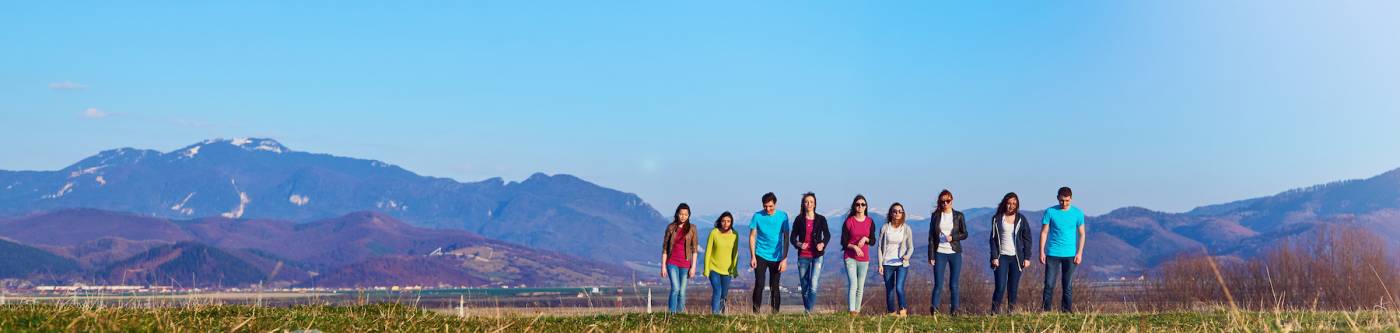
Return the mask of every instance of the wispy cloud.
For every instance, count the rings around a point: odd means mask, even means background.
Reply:
[[[69,81],[64,81],[62,82],[57,82],[51,83],[47,86],[51,89],[58,90],[82,90],[87,88],[88,86],[83,84]]]
[[[89,108],[84,110],[81,114],[84,118],[95,119],[105,118],[112,115],[112,113],[96,108]]]

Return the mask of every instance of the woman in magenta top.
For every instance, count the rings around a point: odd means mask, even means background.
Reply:
[[[861,309],[866,278],[868,272],[870,245],[876,237],[874,219],[867,215],[868,202],[863,195],[857,195],[854,199],[842,227],[841,239],[840,243],[843,247],[843,260],[847,275],[848,289],[848,311],[853,315],[858,315]]]
[[[685,291],[688,280],[694,276],[698,242],[694,225],[689,221],[690,209],[687,204],[681,203],[676,209],[673,220],[667,227],[662,246],[662,257],[663,265],[661,276],[668,279],[671,289],[668,299],[668,311],[672,313],[683,312],[685,303]]]

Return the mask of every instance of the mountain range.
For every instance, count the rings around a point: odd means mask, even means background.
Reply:
[[[227,269],[226,279],[249,283],[248,269],[204,264],[200,261],[232,262],[255,268],[264,279],[292,285],[324,283],[334,285],[426,277],[448,284],[618,283],[633,274],[620,266],[646,271],[641,275],[653,280],[660,235],[669,219],[634,194],[606,188],[569,175],[536,174],[516,183],[494,178],[473,182],[422,176],[384,162],[294,151],[271,139],[208,140],[168,152],[126,148],[104,151],[58,171],[0,171],[0,236],[10,240],[0,246],[34,249],[54,256],[32,256],[36,261],[0,261],[0,273],[37,278],[78,275],[108,281],[179,279],[195,286],[214,279],[182,278],[180,274],[212,276]],[[1400,246],[1400,173],[1399,169],[1373,177],[1289,190],[1276,195],[1205,206],[1174,214],[1130,206],[1088,218],[1085,272],[1100,277],[1137,276],[1180,254],[1205,251],[1222,257],[1247,259],[1287,239],[1306,239],[1331,224],[1362,227],[1386,238],[1393,249]],[[965,209],[971,238],[964,244],[972,260],[985,260],[991,208]],[[1042,208],[1027,202],[1023,210],[1038,232]],[[695,219],[704,238],[714,217]],[[927,218],[909,222],[921,234],[927,234]],[[916,262],[923,262],[924,236],[917,237]],[[185,263],[183,270],[160,270],[168,262]],[[839,271],[838,261],[828,257],[827,269]],[[752,212],[740,212],[735,221],[742,225]],[[465,270],[460,276],[446,266]]]

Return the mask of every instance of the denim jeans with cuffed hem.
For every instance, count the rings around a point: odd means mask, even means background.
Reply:
[[[869,262],[864,262],[849,258],[845,258],[844,263],[848,285],[848,311],[853,312],[860,312],[863,301],[864,290],[868,273]]]
[[[898,266],[884,265],[884,280],[886,292],[886,303],[888,312],[894,312],[900,310],[907,309],[907,301],[905,295],[905,280],[908,267],[902,265]]]
[[[732,280],[732,276],[724,275],[714,272],[709,273],[709,278],[712,288],[712,300],[711,304],[712,310],[712,314],[719,315],[724,313],[727,299],[727,294]]]
[[[947,281],[950,302],[949,313],[954,313],[958,310],[959,304],[959,284],[962,259],[961,253],[946,254],[944,253],[935,253],[935,258],[933,288],[931,298],[931,306],[930,313],[936,313],[941,303],[941,295],[944,283],[944,272],[948,272]]]
[[[804,310],[810,313],[816,304],[819,286],[818,286],[822,265],[821,258],[798,258],[799,268],[799,274],[800,290],[803,301]]]
[[[675,265],[667,264],[666,267],[671,289],[668,298],[668,311],[672,313],[684,312],[686,290],[688,279],[689,269],[680,267]]]
[[[993,313],[998,312],[1004,295],[1007,302],[1007,310],[1013,310],[1017,304],[1019,280],[1022,274],[1022,269],[1019,262],[1015,256],[1005,255],[1001,255],[998,259],[999,264],[994,270],[994,276],[995,286],[991,308]]]
[[[1062,287],[1061,304],[1060,309],[1064,312],[1073,312],[1072,299],[1072,277],[1078,265],[1073,262],[1075,257],[1065,257],[1047,256],[1044,279],[1044,289],[1042,297],[1042,310],[1047,312],[1051,310],[1051,306],[1053,299],[1055,284],[1057,277]]]

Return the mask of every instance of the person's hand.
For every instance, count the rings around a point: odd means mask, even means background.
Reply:
[[[860,240],[860,246],[863,246],[869,243],[870,242],[870,238],[868,237],[862,237]]]
[[[806,242],[799,242],[799,248],[802,249],[807,249],[808,247],[808,243]]]
[[[1023,269],[1028,267],[1030,265],[1030,261],[1028,260],[1023,260],[1022,267]]]
[[[1081,254],[1074,256],[1073,263],[1077,265],[1081,263],[1082,259],[1082,254]]]
[[[994,269],[995,268],[999,267],[999,259],[992,259],[991,261],[991,265]]]
[[[824,251],[825,244],[823,243],[818,243],[816,246],[816,250],[819,251]]]
[[[751,259],[749,263],[750,270],[752,270],[756,268],[757,264],[757,258],[755,257],[751,257]],[[1042,257],[1042,261],[1043,263],[1043,259]]]
[[[787,267],[786,260],[784,260],[779,262],[778,270],[780,273],[785,271]]]
[[[1039,257],[1040,263],[1042,264],[1046,264],[1047,260],[1046,255],[1043,253],[1041,253]]]
[[[862,251],[859,247],[855,247],[857,248],[854,248],[857,258],[858,257],[864,256],[864,251]]]
[[[688,273],[687,279],[693,279],[696,274],[696,271],[694,267],[692,266]]]
[[[883,267],[883,264],[882,264],[878,266],[877,270],[879,274],[883,276],[885,271]]]
[[[903,258],[902,261],[901,260],[903,266],[909,266],[909,259],[907,258]]]
[[[937,261],[933,259],[929,259],[928,262],[930,265],[931,266],[935,266],[936,262]]]
[[[660,275],[663,279],[667,278],[667,274],[668,275],[666,267],[663,266],[661,269]]]

